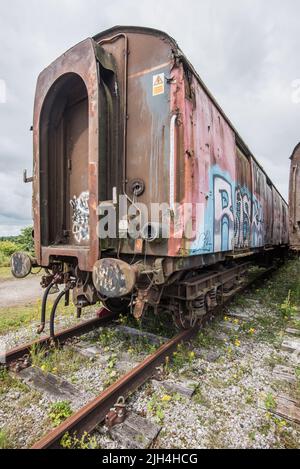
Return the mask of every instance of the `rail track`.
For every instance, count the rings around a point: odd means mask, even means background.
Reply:
[[[57,344],[62,345],[69,339],[85,334],[97,328],[107,324],[117,317],[117,315],[109,312],[104,307],[98,312],[96,317],[71,327],[58,332],[56,335],[55,340]],[[34,347],[40,347],[47,348],[54,342],[49,335],[16,347],[0,355],[0,363],[10,366],[14,364],[19,360],[26,358]]]
[[[114,383],[60,425],[53,429],[40,440],[33,445],[32,449],[54,449],[60,447],[60,442],[65,433],[74,434],[79,437],[85,433],[90,433],[103,421],[110,410],[115,404],[120,396],[126,398],[153,376],[155,369],[164,363],[167,356],[171,360],[172,354],[180,343],[189,341],[197,332],[199,328],[195,327],[182,331],[159,347],[157,351],[150,355],[134,368],[120,378]],[[272,266],[236,289],[232,295],[226,297],[224,301],[213,310],[205,317],[205,321],[207,321],[232,300],[234,296],[248,288],[255,282],[264,278],[272,273],[277,268]],[[70,333],[63,332],[62,339],[65,339],[66,334],[70,338]],[[109,315],[105,317],[106,324],[111,319]],[[25,349],[28,350],[28,344]]]
[[[90,432],[95,429],[98,424],[102,422],[109,411],[115,404],[120,396],[126,397],[149,379],[153,374],[156,368],[164,362],[167,356],[171,356],[172,352],[176,350],[178,344],[184,341],[190,340],[196,332],[197,328],[184,330],[161,346],[157,351],[149,356],[132,370],[123,376],[109,387],[97,397],[60,425],[43,438],[32,447],[34,449],[50,449],[59,448],[61,439],[66,432],[71,433],[75,433],[80,436],[85,432]]]

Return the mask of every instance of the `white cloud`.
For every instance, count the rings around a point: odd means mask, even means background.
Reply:
[[[234,0],[196,0],[152,2],[147,0],[48,0],[16,0],[5,5],[2,1],[0,20],[0,79],[5,80],[7,92],[6,103],[0,105],[0,214],[14,221],[16,226],[23,217],[30,219],[31,185],[22,186],[22,168],[32,168],[32,136],[29,130],[31,124],[35,84],[38,73],[59,55],[79,41],[116,24],[132,24],[152,27],[164,30],[175,38],[224,109],[259,161],[263,163],[273,181],[285,195],[287,194],[289,157],[293,148],[299,140],[300,104],[293,103],[291,97],[291,83],[299,78],[298,47],[300,4],[298,0],[278,1],[245,0],[241,3]]]
[[[6,103],[6,84],[5,80],[1,79],[0,80],[0,104],[2,104]]]
[[[24,228],[31,225],[27,224],[21,225],[10,225],[0,224],[0,237],[15,236],[19,236],[22,228]]]

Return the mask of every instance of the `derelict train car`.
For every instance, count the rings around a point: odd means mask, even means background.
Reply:
[[[290,169],[289,192],[289,231],[290,249],[296,252],[300,252],[300,142],[295,148],[290,158],[291,162]]]
[[[158,30],[135,27],[115,27],[76,45],[56,60],[39,75],[36,89],[33,130],[34,144],[33,201],[36,264],[48,269],[43,281],[46,292],[43,305],[51,285],[61,283],[66,284],[66,296],[72,289],[74,302],[80,312],[82,307],[102,300],[109,309],[123,311],[129,306],[138,319],[150,305],[157,312],[161,308],[172,313],[176,323],[185,327],[198,321],[222,296],[235,288],[245,268],[241,261],[257,254],[269,252],[288,244],[288,210],[287,205],[173,39]],[[99,238],[99,221],[105,215],[115,234]],[[24,258],[12,260],[14,274],[25,273]],[[128,236],[129,227],[134,218],[139,220],[138,236]],[[168,222],[161,211],[152,214],[152,207],[158,204],[167,205]],[[141,205],[151,212],[151,221],[143,222]],[[136,211],[137,217],[124,211],[124,201]],[[117,213],[117,223],[112,223],[113,213]],[[109,209],[102,213],[98,203]],[[166,226],[169,230],[169,236],[164,235]],[[42,331],[45,318],[42,314]]]

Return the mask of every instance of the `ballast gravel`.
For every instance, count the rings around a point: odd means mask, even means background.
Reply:
[[[275,363],[288,364],[291,356],[280,349],[281,335],[275,340],[266,340],[259,335],[266,325],[260,325],[259,320],[262,316],[272,321],[278,313],[270,308],[265,308],[256,300],[250,298],[246,305],[240,308],[233,306],[228,308],[227,313],[207,326],[201,335],[209,341],[194,340],[191,348],[192,358],[179,368],[170,368],[167,379],[176,382],[190,380],[197,383],[197,390],[192,398],[169,393],[160,386],[154,386],[149,382],[133,395],[128,403],[128,409],[161,425],[162,430],[152,445],[155,448],[264,448],[299,447],[300,439],[299,426],[278,417],[268,410],[265,404],[269,396],[276,396],[278,385],[272,373]],[[31,389],[26,391],[12,388],[0,395],[0,430],[8,431],[14,447],[28,447],[52,427],[49,417],[50,398]],[[133,355],[123,352],[121,344],[116,344],[109,348],[104,347],[102,356],[88,359],[88,365],[61,377],[81,387],[84,395],[70,403],[74,412],[99,393],[106,386],[107,368],[113,352],[117,357],[117,361],[124,364],[116,368],[118,374],[133,367],[137,362],[144,358],[144,354]],[[35,337],[36,325],[21,328],[16,332],[10,332],[1,338],[10,348]],[[112,440],[107,430],[101,426],[92,435],[98,447],[107,449],[121,447]],[[62,318],[61,327],[67,327],[75,322],[74,318]],[[81,339],[87,343],[96,338],[91,332]],[[240,327],[224,327],[224,321]],[[92,317],[94,313],[90,312],[86,317]]]

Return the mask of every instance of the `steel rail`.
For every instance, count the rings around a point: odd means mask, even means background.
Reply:
[[[104,420],[106,415],[116,402],[121,395],[125,398],[148,380],[153,374],[156,368],[163,363],[167,356],[171,358],[173,351],[175,351],[178,344],[184,341],[190,340],[199,328],[192,329],[184,330],[161,346],[156,352],[150,355],[138,365],[119,379],[94,399],[45,436],[39,441],[33,445],[32,449],[52,449],[59,448],[61,439],[65,433],[75,434],[80,437],[85,432],[91,432],[99,424]]]
[[[118,315],[110,312],[104,308],[102,308],[96,317],[66,329],[57,332],[55,338],[55,342],[62,344],[68,339],[82,335],[98,327],[105,325],[115,319]],[[0,355],[0,363],[1,363],[7,366],[11,364],[15,361],[24,357],[29,354],[32,348],[37,346],[40,347],[49,347],[53,342],[50,336],[46,336],[39,339],[35,340],[14,348]]]
[[[156,368],[163,363],[167,357],[172,358],[172,352],[176,350],[177,345],[182,342],[191,339],[199,329],[199,327],[195,327],[191,329],[184,330],[161,346],[157,351],[149,356],[137,366],[120,378],[99,395],[45,436],[32,446],[32,449],[55,449],[60,448],[60,443],[61,439],[65,433],[74,434],[78,437],[82,436],[86,432],[88,433],[95,429],[100,423],[104,421],[106,415],[116,402],[120,396],[127,397],[148,380],[153,374]],[[260,273],[245,284],[240,286],[208,315],[206,319],[208,320],[210,316],[217,312],[225,306],[239,293],[243,292],[257,281],[262,279],[277,269],[273,266]]]

